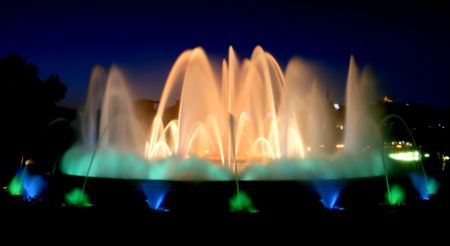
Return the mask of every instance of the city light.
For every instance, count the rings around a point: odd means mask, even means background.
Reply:
[[[341,149],[345,147],[345,145],[343,144],[336,144],[336,148],[339,149]]]
[[[333,105],[336,111],[340,109],[340,107],[338,103],[334,103]]]
[[[405,152],[391,153],[387,156],[392,159],[405,162],[410,162],[417,161],[421,158],[420,157],[419,151],[407,151]]]

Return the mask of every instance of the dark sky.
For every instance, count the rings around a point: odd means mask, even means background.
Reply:
[[[290,58],[296,55],[320,65],[328,73],[328,81],[321,81],[331,90],[331,94],[338,101],[342,99],[349,57],[352,53],[360,66],[369,64],[377,77],[378,89],[382,95],[388,95],[398,101],[418,102],[438,106],[450,106],[449,94],[450,88],[450,8],[441,1],[427,1],[422,3],[394,4],[380,1],[363,3],[338,1],[332,3],[321,1],[289,3],[283,0],[272,0],[267,3],[246,3],[242,1],[183,1],[179,3],[171,1],[114,1],[7,1],[0,2],[0,57],[12,53],[19,53],[30,62],[39,66],[41,77],[46,77],[53,72],[58,73],[69,89],[63,104],[73,106],[81,105],[85,97],[91,68],[96,63],[108,68],[113,63],[123,68],[129,80],[140,87],[138,96],[159,99],[165,78],[177,56],[185,49],[201,46],[214,58],[226,57],[228,45],[233,45],[240,58],[249,57],[255,45],[260,45],[275,56],[284,68]]]

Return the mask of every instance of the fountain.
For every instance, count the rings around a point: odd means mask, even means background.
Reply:
[[[370,101],[373,97],[373,85],[370,74],[365,69],[360,74],[354,59],[350,59],[346,91],[345,125],[336,126],[334,109],[331,102],[315,77],[313,68],[307,63],[297,58],[292,59],[284,72],[273,56],[257,45],[249,59],[239,61],[233,49],[229,47],[229,58],[223,61],[220,70],[212,66],[205,52],[200,48],[185,51],[178,57],[169,74],[152,122],[141,122],[136,115],[131,94],[119,69],[113,66],[108,73],[97,67],[93,69],[86,103],[80,115],[82,137],[63,157],[61,169],[64,173],[75,176],[151,180],[295,180],[339,179],[382,176],[386,173],[380,148],[381,138],[380,130],[371,112]],[[179,104],[176,116],[170,117],[168,111],[177,99]],[[343,133],[343,138],[336,135],[339,131]],[[393,166],[387,162],[389,170]]]

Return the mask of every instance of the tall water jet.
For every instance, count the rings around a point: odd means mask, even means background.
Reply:
[[[377,125],[373,118],[369,103],[373,98],[373,90],[371,78],[368,70],[366,68],[361,75],[359,72],[353,55],[350,60],[346,91],[345,135],[344,140],[345,147],[348,152],[357,153],[366,148],[379,146],[380,136]]]
[[[115,66],[110,71],[107,81],[102,106],[99,132],[102,137],[97,144],[99,145],[101,150],[113,149],[116,151],[125,152],[127,153],[132,152],[143,155],[144,151],[145,129],[142,124],[139,123],[135,115],[135,111],[133,106],[131,97],[122,74]]]
[[[98,134],[97,130],[100,119],[99,115],[99,111],[101,108],[104,92],[105,83],[106,77],[105,71],[99,66],[94,66],[91,74],[91,78],[89,84],[88,92],[84,108],[82,109],[80,117],[82,121],[81,128],[82,126],[82,137],[83,145],[90,149],[94,148],[97,140]]]

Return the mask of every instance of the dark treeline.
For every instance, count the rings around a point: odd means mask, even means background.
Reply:
[[[65,97],[67,89],[66,85],[62,82],[57,74],[53,74],[44,80],[39,77],[39,70],[37,66],[28,62],[18,54],[12,54],[0,59],[0,83],[3,88],[0,98],[3,111],[2,121],[4,125],[3,130],[5,134],[3,136],[4,155],[0,167],[0,183],[7,182],[21,164],[24,164],[25,160],[30,159],[36,162],[44,162],[48,164],[49,160],[58,158],[58,154],[66,148],[72,139],[68,126],[70,121],[75,117],[74,113],[56,106],[56,103]],[[52,169],[46,166],[47,171]]]

